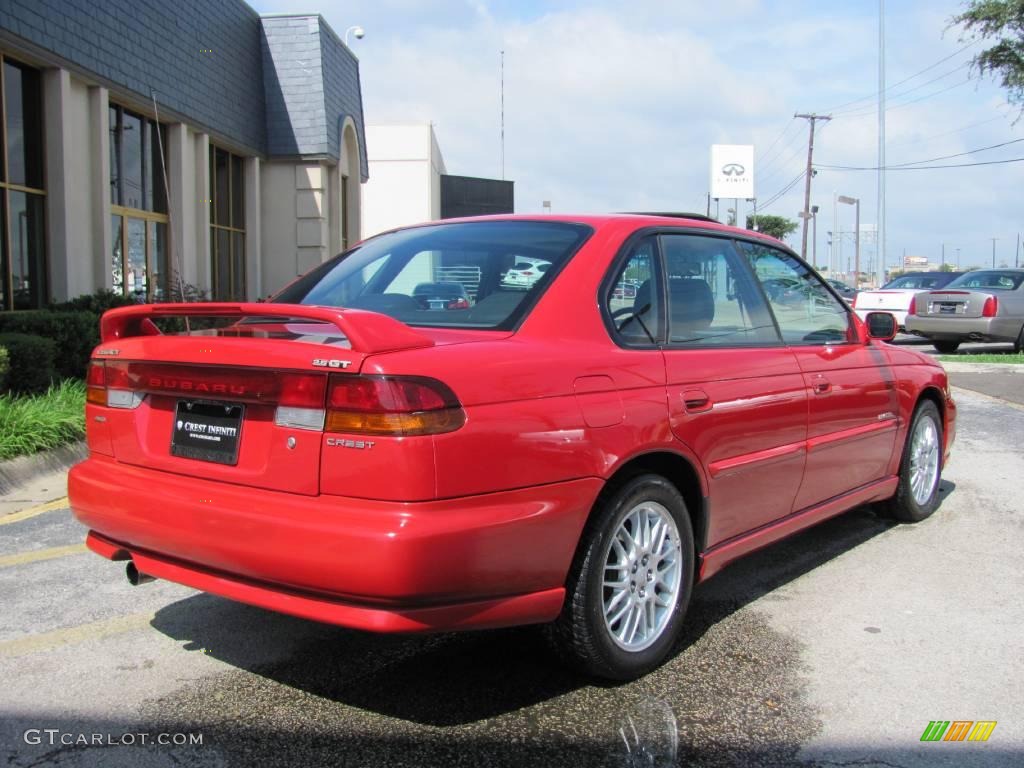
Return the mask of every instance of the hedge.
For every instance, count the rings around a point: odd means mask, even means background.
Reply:
[[[12,393],[37,393],[47,391],[57,378],[55,367],[55,360],[57,353],[57,344],[53,339],[32,335],[16,333],[0,333],[0,346],[6,350],[8,358],[7,386]]]
[[[99,317],[90,311],[64,311],[34,310],[20,312],[0,313],[0,334],[24,334],[42,337],[55,343],[54,366],[60,378],[84,379],[92,350],[99,342]],[[11,367],[11,386],[14,387],[13,376],[15,366],[12,358]]]

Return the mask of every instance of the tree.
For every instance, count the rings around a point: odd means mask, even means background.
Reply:
[[[954,266],[948,263],[944,263],[940,266],[938,271],[943,272],[951,272],[956,271]]]
[[[969,0],[965,11],[953,17],[952,22],[965,28],[964,41],[982,39],[993,44],[975,56],[971,64],[981,75],[990,75],[997,79],[1008,92],[1008,101],[1024,105],[1024,0]]]
[[[782,216],[768,215],[757,215],[755,220],[755,216],[748,216],[746,222],[746,229],[755,229],[754,225],[756,220],[756,230],[780,240],[781,240],[796,231],[798,227],[798,223]]]

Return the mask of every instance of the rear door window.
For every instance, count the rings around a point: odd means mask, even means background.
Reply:
[[[669,344],[690,347],[758,345],[779,344],[779,337],[764,299],[739,257],[731,240],[686,234],[665,234],[660,239],[666,268],[669,328]]]

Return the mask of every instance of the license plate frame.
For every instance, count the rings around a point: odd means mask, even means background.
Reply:
[[[177,457],[233,466],[237,465],[245,412],[244,404],[201,400],[183,400],[177,400],[171,435],[170,453]]]

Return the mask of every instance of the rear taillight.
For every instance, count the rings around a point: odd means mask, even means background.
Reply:
[[[192,399],[239,401],[275,405],[275,424],[288,428],[375,435],[409,436],[446,433],[458,429],[466,422],[465,413],[453,392],[441,382],[422,377],[326,375],[321,373],[282,372],[256,369],[117,361],[92,361],[87,374],[87,402],[114,408],[137,408],[148,393]]]
[[[464,309],[469,309],[469,301],[463,298],[459,298],[449,302],[447,305],[447,309],[451,310]]]
[[[456,396],[446,385],[433,379],[418,377],[368,376],[336,376],[331,376],[327,406],[326,431],[375,435],[408,436],[446,433],[459,429],[465,422],[466,416]]]
[[[912,296],[907,313],[909,315],[917,315],[916,308],[916,296]]]
[[[995,317],[998,311],[998,300],[996,296],[988,296],[985,300],[982,310],[982,317]]]
[[[105,378],[105,369],[103,361],[91,361],[88,368],[86,381],[87,387],[86,400],[90,403],[100,405],[107,405],[107,400]]]

